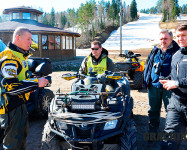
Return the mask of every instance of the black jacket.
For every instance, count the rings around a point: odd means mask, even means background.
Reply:
[[[173,91],[173,93],[177,99],[181,100],[185,100],[187,104],[187,100],[187,71],[187,47],[180,49],[172,58],[171,68],[172,66],[171,74],[171,80],[174,80],[179,82],[179,87],[175,89],[171,90]]]

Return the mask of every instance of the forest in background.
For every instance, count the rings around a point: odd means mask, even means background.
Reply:
[[[81,36],[78,40],[78,43],[83,45],[95,39],[98,35],[103,33],[108,29],[113,29],[117,29],[120,25],[120,14],[122,17],[122,24],[125,24],[131,21],[134,21],[138,19],[138,13],[136,0],[132,0],[131,5],[126,5],[124,0],[122,4],[120,0],[105,1],[107,0],[101,0],[97,2],[97,4],[95,0],[90,0],[85,3],[82,3],[78,9],[68,8],[67,11],[56,12],[53,6],[50,13],[44,12],[42,16],[39,18],[39,22],[56,27],[65,29],[70,28],[74,29],[71,31],[78,32],[73,28],[79,29]],[[138,11],[142,13],[152,14],[156,14],[163,13],[162,22],[175,21],[179,14],[187,14],[187,4],[182,6],[178,6],[178,0],[158,0],[156,6],[151,8],[145,9]],[[0,18],[0,22],[3,22],[5,17],[2,15]],[[42,11],[42,8],[38,8],[38,10]],[[121,5],[121,10],[119,9]]]

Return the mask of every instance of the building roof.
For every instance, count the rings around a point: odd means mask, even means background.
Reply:
[[[38,15],[42,15],[43,13],[43,12],[36,9],[34,9],[30,7],[22,6],[17,6],[19,7],[8,8],[3,10],[3,14],[8,14],[10,12],[24,12],[22,11],[29,12],[34,12],[38,14]]]
[[[0,23],[0,32],[4,31],[5,32],[14,32],[14,30],[18,27],[22,26],[28,28],[31,32],[35,32],[52,33],[56,33],[57,35],[57,33],[65,35],[72,35],[78,37],[80,37],[80,34],[78,33],[62,30],[62,29],[48,25],[37,22],[37,21],[25,19],[16,19],[18,20],[3,22],[4,23]]]

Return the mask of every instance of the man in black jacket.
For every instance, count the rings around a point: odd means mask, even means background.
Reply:
[[[184,23],[179,25],[176,29],[176,35],[177,41],[181,48],[172,58],[171,69],[171,80],[160,80],[160,83],[162,83],[164,88],[172,91],[172,94],[171,99],[168,106],[167,111],[165,130],[164,130],[166,134],[161,148],[163,150],[178,150],[180,146],[181,141],[184,140],[186,141],[187,115],[187,23]]]
[[[144,76],[145,86],[148,87],[148,91],[149,101],[150,108],[148,112],[149,120],[149,131],[152,135],[152,133],[157,134],[160,122],[160,114],[162,102],[163,100],[165,108],[166,109],[169,102],[169,98],[171,97],[171,92],[164,89],[163,89],[162,85],[159,81],[160,76],[167,77],[170,73],[171,59],[173,55],[179,48],[178,44],[173,40],[173,36],[171,31],[166,30],[162,30],[159,35],[160,41],[160,48],[156,47],[153,49],[148,57],[146,66],[144,72]]]

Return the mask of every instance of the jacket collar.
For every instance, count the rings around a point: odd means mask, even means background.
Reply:
[[[11,42],[9,42],[7,46],[12,50],[17,52],[22,53],[25,58],[30,56],[33,54],[29,52],[31,51],[26,51],[20,48]]]

